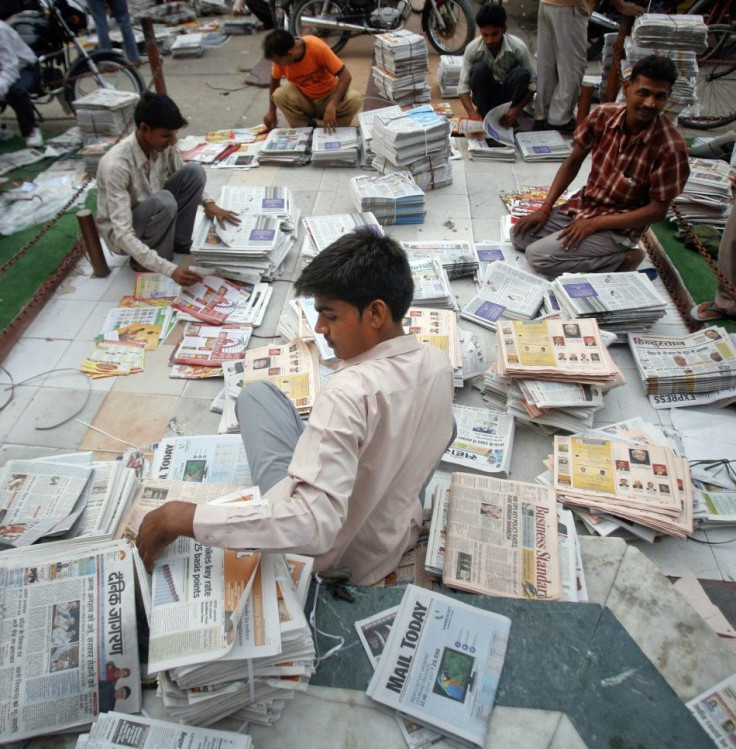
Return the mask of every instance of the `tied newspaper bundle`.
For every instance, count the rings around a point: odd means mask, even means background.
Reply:
[[[267,164],[301,166],[307,164],[311,157],[312,126],[303,128],[275,128],[270,131],[259,153],[259,164]]]
[[[311,559],[252,553],[207,546],[187,537],[170,544],[157,559],[150,576],[144,571],[136,554],[142,598],[150,630],[148,674],[158,673],[159,693],[170,716],[194,724],[207,724],[228,717],[237,722],[252,721],[269,725],[278,719],[286,702],[300,685],[305,685],[313,672],[314,648],[302,608],[311,572]],[[133,542],[145,514],[169,501],[181,500],[209,506],[207,514],[225,519],[234,515],[255,516],[267,505],[256,486],[244,489],[222,484],[151,479],[144,481],[129,512],[120,525],[117,534]]]
[[[423,223],[426,214],[425,193],[416,183],[410,171],[400,171],[378,176],[364,175],[351,178],[351,194],[356,210],[373,213],[382,225],[393,224],[412,224]]]
[[[409,584],[390,626],[390,632],[382,648],[367,693],[372,699],[397,710],[399,715],[448,737],[480,747],[484,746],[505,656],[511,624],[508,618],[461,602],[449,597]],[[384,619],[384,632],[391,612],[382,612],[375,616]],[[402,730],[407,735],[413,729],[406,721]],[[370,623],[362,622],[363,628],[370,628]]]
[[[379,91],[386,99],[402,106],[407,106],[430,101],[430,89],[425,80],[428,69],[428,50],[425,37],[405,29],[376,35],[374,47],[376,65],[372,69],[374,82]]]
[[[402,116],[403,112],[400,106],[392,106],[366,111],[362,111],[358,113],[359,132],[361,141],[361,146],[364,156],[366,164],[371,164],[375,155],[372,149],[373,130],[374,120],[379,115],[390,118]]]
[[[360,213],[338,214],[305,217],[302,222],[306,231],[306,235],[301,250],[302,263],[304,267],[315,257],[341,236],[348,234],[359,228],[368,227],[378,236],[383,236],[384,232],[375,215],[369,211]]]
[[[324,128],[319,127],[314,129],[312,144],[312,161],[315,166],[343,166],[348,167],[358,165],[360,154],[358,132],[355,127],[338,127],[329,132]]]
[[[74,539],[0,552],[0,586],[3,592],[0,644],[3,654],[3,690],[0,696],[0,743],[16,742],[43,735],[58,736],[67,732],[83,730],[101,713],[114,708],[121,712],[136,713],[141,709],[140,673],[136,621],[134,572],[131,549],[125,543],[99,539]]]
[[[458,98],[458,89],[460,74],[462,66],[462,56],[452,55],[441,55],[437,75],[437,81],[439,86],[441,99]]]
[[[424,256],[438,258],[450,280],[468,276],[473,276],[478,270],[480,263],[474,244],[468,241],[437,241],[433,242],[401,242],[402,247],[406,250],[409,256],[419,257]]]
[[[371,147],[375,155],[372,165],[381,175],[405,169],[411,171],[417,183],[423,190],[434,189],[452,183],[452,170],[449,162],[450,152],[450,123],[446,117],[436,114],[431,106],[425,105],[410,110],[398,116],[377,114],[373,121],[373,136]]]

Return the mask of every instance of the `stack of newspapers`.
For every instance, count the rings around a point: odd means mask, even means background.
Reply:
[[[399,106],[392,106],[366,111],[361,111],[358,115],[359,129],[361,141],[361,146],[366,165],[371,165],[374,154],[372,149],[373,129],[374,120],[376,116],[380,115],[386,118],[399,117],[403,116],[403,112]]]
[[[281,223],[281,231],[287,234],[296,235],[301,211],[297,206],[292,191],[287,187],[275,186],[271,187],[239,185],[225,185],[221,190],[218,202],[219,206],[242,215],[251,216],[265,216],[278,219]]]
[[[649,395],[676,393],[704,393],[736,387],[736,349],[726,330],[717,326],[711,326],[685,337],[675,337],[648,335],[629,335],[629,343],[639,375]]]
[[[408,106],[430,101],[430,89],[425,80],[428,69],[428,52],[425,37],[405,29],[376,35],[374,49],[376,65],[372,67],[374,81],[379,91],[386,99],[402,106]]]
[[[516,143],[523,160],[529,162],[539,162],[562,161],[569,155],[572,149],[569,141],[565,140],[560,133],[554,130],[543,131],[518,132],[515,136]]]
[[[134,128],[133,117],[134,111],[140,97],[137,93],[108,88],[99,88],[89,94],[75,100],[73,104],[78,125],[85,143],[94,138],[105,137],[114,137],[131,132]]]
[[[701,15],[644,13],[635,19],[630,37],[636,46],[655,49],[659,55],[662,50],[689,50],[699,54],[705,52],[707,45],[708,27]]]
[[[501,120],[507,114],[510,103],[507,102],[489,111],[482,122],[482,132],[479,138],[470,133],[466,133],[466,141],[469,158],[473,160],[516,161],[516,150],[513,129],[502,124]]]
[[[544,296],[549,287],[549,283],[540,277],[504,262],[495,262],[486,266],[482,275],[479,279],[480,285],[479,291],[463,308],[460,313],[462,317],[494,330],[501,319],[528,320],[536,317],[542,305]]]
[[[174,719],[193,724],[209,724],[227,717],[239,724],[247,721],[273,725],[296,688],[303,688],[313,673],[314,647],[303,609],[312,563],[309,558],[243,552],[200,544],[195,539],[183,538],[165,548],[155,561],[151,575],[139,574],[142,600],[150,629],[147,674],[158,674],[158,693],[168,714]],[[180,500],[211,506],[211,512],[223,514],[230,508],[256,509],[265,505],[257,487],[244,488],[218,483],[145,479],[117,535],[133,541],[146,514],[168,502]]]
[[[416,256],[424,255],[437,257],[440,261],[448,276],[452,280],[463,277],[475,275],[479,267],[479,259],[473,242],[457,240],[459,241],[414,242],[401,242],[408,254]]]
[[[375,233],[380,236],[384,234],[383,230],[375,215],[370,212],[361,212],[363,213],[336,214],[305,217],[302,221],[306,231],[306,235],[301,252],[303,266],[307,265],[318,254],[340,237],[359,228],[368,227]]]
[[[424,191],[417,185],[410,171],[400,171],[378,176],[364,175],[351,178],[351,193],[356,210],[373,213],[382,225],[391,224],[412,224],[423,223],[426,212]]]
[[[445,353],[455,373],[455,382],[458,387],[462,387],[463,379],[463,362],[459,332],[455,311],[444,309],[437,309],[411,306],[402,321],[402,328],[406,334],[413,334],[422,343],[434,346]]]
[[[56,736],[86,729],[100,713],[113,709],[127,713],[137,713],[141,707],[141,684],[136,617],[133,551],[125,542],[88,538],[59,541],[0,552],[0,582],[2,590],[3,709],[0,713],[0,743],[21,742],[35,736]]]
[[[462,56],[450,55],[441,55],[437,75],[437,80],[440,91],[440,96],[444,99],[458,97],[458,91],[459,79],[463,60]]]
[[[601,327],[611,331],[628,332],[647,330],[665,315],[666,302],[662,299],[651,280],[644,274],[636,272],[620,273],[591,273],[565,274],[552,281],[551,289],[564,315],[570,318],[580,318],[595,317]]]
[[[357,166],[360,154],[358,132],[355,127],[337,127],[331,131],[321,128],[315,128],[312,141],[312,161],[315,165],[326,166]]]
[[[669,210],[670,219],[674,215],[672,205],[678,206],[682,216],[689,224],[704,223],[724,228],[733,203],[731,187],[731,176],[734,169],[727,163],[719,159],[690,158],[690,173],[682,193],[672,203]]]
[[[454,297],[450,285],[448,275],[439,258],[429,255],[409,256],[409,263],[415,290],[412,304],[423,307],[443,307],[449,309],[455,309]]]
[[[204,52],[204,33],[187,33],[178,35],[170,48],[171,55],[175,58],[180,57],[201,57]]]
[[[258,159],[260,164],[293,165],[301,166],[308,163],[311,157],[311,145],[313,128],[309,127],[302,128],[275,128],[270,131],[259,153]]]
[[[377,115],[373,122],[373,132],[372,149],[375,156],[373,163],[374,168],[384,174],[404,169],[411,171],[420,187],[425,190],[452,183],[452,173],[449,161],[450,153],[450,122],[444,117],[435,113],[431,106],[422,106],[407,111],[400,117]]]

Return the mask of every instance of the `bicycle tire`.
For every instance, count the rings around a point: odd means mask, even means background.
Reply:
[[[348,32],[337,30],[312,27],[301,22],[302,16],[326,17],[335,20],[344,14],[344,7],[339,0],[302,0],[295,5],[289,19],[289,30],[295,36],[313,35],[318,37],[328,45],[334,53],[340,52],[352,35]]]
[[[141,96],[146,87],[137,70],[128,63],[119,53],[108,50],[96,50],[89,55],[97,67],[106,82],[111,84],[113,88],[137,93]],[[70,67],[64,85],[64,99],[70,105],[77,99],[101,87],[94,77],[90,68],[88,59],[83,57],[77,57]]]
[[[427,0],[422,13],[422,29],[433,48],[441,54],[456,55],[461,55],[475,34],[475,25],[474,14],[468,0]],[[440,28],[438,19],[435,14],[435,10],[439,11],[445,25],[444,29]]]

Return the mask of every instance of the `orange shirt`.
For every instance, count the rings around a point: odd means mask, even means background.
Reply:
[[[289,82],[297,86],[303,94],[312,100],[319,100],[331,94],[337,86],[337,79],[336,75],[344,66],[340,59],[334,54],[327,44],[317,37],[310,35],[301,37],[305,44],[305,55],[299,62],[283,66],[273,63],[271,72],[272,78],[279,79],[285,77]]]

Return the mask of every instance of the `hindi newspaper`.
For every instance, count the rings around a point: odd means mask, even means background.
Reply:
[[[556,600],[561,599],[561,589],[556,506],[554,493],[549,487],[464,473],[453,473],[446,531],[447,544],[442,582],[451,587],[487,595]]]
[[[45,734],[57,734],[87,727],[98,713],[113,709],[134,713],[140,709],[140,684],[133,572],[130,551],[125,543],[111,541],[75,540],[50,543],[28,549],[0,552],[0,581],[3,642],[3,688],[0,694],[0,742],[16,741]]]
[[[248,303],[250,296],[249,292],[227,280],[213,276],[205,276],[202,281],[187,287],[181,287],[180,292],[172,305],[175,309],[185,312],[202,321],[219,325],[225,322],[229,314],[239,307],[244,306]]]
[[[199,323],[188,323],[185,327],[182,339],[173,355],[172,360],[175,364],[211,367],[220,367],[224,361],[230,361],[242,359],[244,355],[252,333],[252,327],[245,325],[226,324],[221,326],[216,326]]]
[[[406,589],[387,642],[367,691],[368,695],[375,700],[398,710],[400,714],[447,735],[480,747],[484,746],[499,680],[503,666],[511,623],[508,618],[477,608],[432,591],[410,585]]]
[[[705,691],[687,703],[687,707],[712,739],[716,746],[726,749],[732,749],[736,743],[736,673]]]

